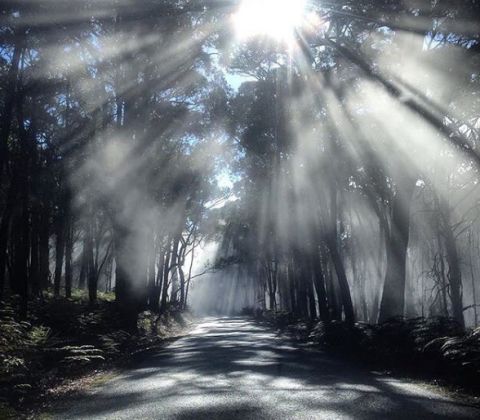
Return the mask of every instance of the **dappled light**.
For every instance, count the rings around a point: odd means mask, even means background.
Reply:
[[[338,360],[330,359],[320,353],[299,350],[294,346],[283,345],[284,338],[275,336],[271,331],[241,319],[218,318],[208,319],[187,338],[178,341],[168,349],[132,371],[120,375],[111,382],[109,387],[96,394],[94,401],[82,397],[78,402],[79,410],[62,412],[63,418],[89,417],[93,415],[131,418],[139,415],[151,417],[196,419],[201,418],[228,418],[232,416],[239,418],[265,418],[270,419],[309,416],[313,418],[330,418],[347,419],[351,418],[382,419],[401,409],[401,415],[392,418],[423,418],[427,419],[444,418],[470,418],[462,405],[451,405],[446,398],[441,397],[412,384],[403,384],[391,379],[383,379]],[[338,378],[341,371],[346,372],[346,377]],[[168,366],[168,375],[162,371]],[[113,401],[118,398],[118,405]]]

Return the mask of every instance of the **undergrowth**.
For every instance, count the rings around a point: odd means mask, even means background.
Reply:
[[[29,304],[29,312],[26,320],[19,320],[19,304],[14,298],[6,302],[0,302],[0,418],[16,418],[18,414],[16,410],[24,411],[42,399],[42,395],[51,387],[65,380],[116,364],[126,363],[141,355],[159,348],[172,336],[178,335],[187,322],[186,315],[172,311],[160,316],[147,311],[139,315],[137,332],[133,333],[123,330],[117,306],[108,295],[102,296],[98,303],[92,306],[86,300],[84,294],[76,292],[71,299],[55,299],[48,295]]]
[[[244,312],[289,333],[299,340],[332,353],[356,359],[375,367],[421,377],[448,385],[458,386],[477,395],[480,391],[480,328],[463,330],[455,320],[443,317],[405,319],[398,317],[378,325],[372,325],[360,322],[351,326],[339,321],[325,322],[321,321],[315,322],[297,319],[291,313],[285,312],[259,311],[253,312],[246,309]]]

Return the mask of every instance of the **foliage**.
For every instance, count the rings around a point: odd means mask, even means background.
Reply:
[[[236,42],[224,24],[231,11],[220,2],[173,0],[124,2],[116,0],[74,2],[41,0],[8,2],[1,8],[0,60],[0,297],[20,295],[0,307],[0,386],[20,400],[46,371],[63,375],[156,348],[176,327],[185,325],[181,313],[186,307],[198,249],[211,238],[220,243],[213,268],[218,271],[240,266],[250,281],[245,299],[263,309],[245,308],[244,313],[263,319],[326,348],[396,363],[422,360],[427,368],[478,372],[478,331],[463,333],[464,323],[478,325],[478,262],[474,261],[480,247],[480,220],[478,216],[479,66],[478,0],[450,1],[308,1],[310,27],[288,48],[276,42]],[[250,76],[236,90],[228,84],[235,72]],[[403,319],[405,307],[409,314],[439,315],[444,317]],[[235,179],[235,186],[222,190],[220,177]],[[371,323],[392,318],[378,326],[354,322],[360,319]]]
[[[300,320],[291,317],[285,328],[285,319],[289,317],[284,313],[275,314],[269,311],[255,314],[256,318],[270,323],[293,334],[296,338],[329,351],[393,370],[408,369],[410,373],[446,378],[451,382],[477,389],[480,384],[480,328],[464,331],[455,320],[443,317],[405,319],[399,317],[393,318],[382,324],[372,325],[365,323],[357,323],[352,326],[344,322],[334,321],[328,322],[320,321],[310,325]]]
[[[184,314],[168,312],[160,316],[151,312],[142,313],[138,321],[138,329],[136,333],[122,331],[119,311],[114,302],[100,301],[95,305],[90,305],[83,299],[56,299],[50,296],[32,303],[28,321],[19,320],[19,305],[16,299],[2,303],[0,314],[0,358],[2,362],[0,366],[0,400],[7,399],[14,407],[21,408],[21,403],[26,399],[34,399],[44,390],[54,383],[73,376],[114,363],[125,362],[148,351],[156,350],[163,345],[165,339],[177,334],[188,324]]]

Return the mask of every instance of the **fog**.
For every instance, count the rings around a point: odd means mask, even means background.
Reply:
[[[400,1],[396,6],[371,2],[281,2],[269,22],[265,16],[272,3],[236,2],[196,1],[90,1],[71,4],[58,0],[35,4],[8,2],[2,20],[2,108],[2,210],[1,287],[27,296],[52,287],[55,297],[76,288],[88,290],[89,300],[96,301],[98,289],[113,294],[129,320],[146,310],[161,313],[174,308],[201,314],[235,314],[243,310],[284,311],[309,319],[381,322],[393,317],[448,316],[465,326],[477,326],[480,270],[479,107],[477,3],[433,2]],[[17,238],[16,225],[25,227]]]

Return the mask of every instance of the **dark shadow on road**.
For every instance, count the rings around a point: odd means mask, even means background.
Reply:
[[[62,412],[58,418],[165,418],[192,419],[230,419],[325,418],[372,419],[458,419],[480,418],[480,410],[451,401],[411,384],[375,375],[348,362],[321,352],[300,348],[277,336],[268,329],[241,318],[205,319],[188,337],[182,338],[106,385],[93,395],[75,400],[70,409]]]

